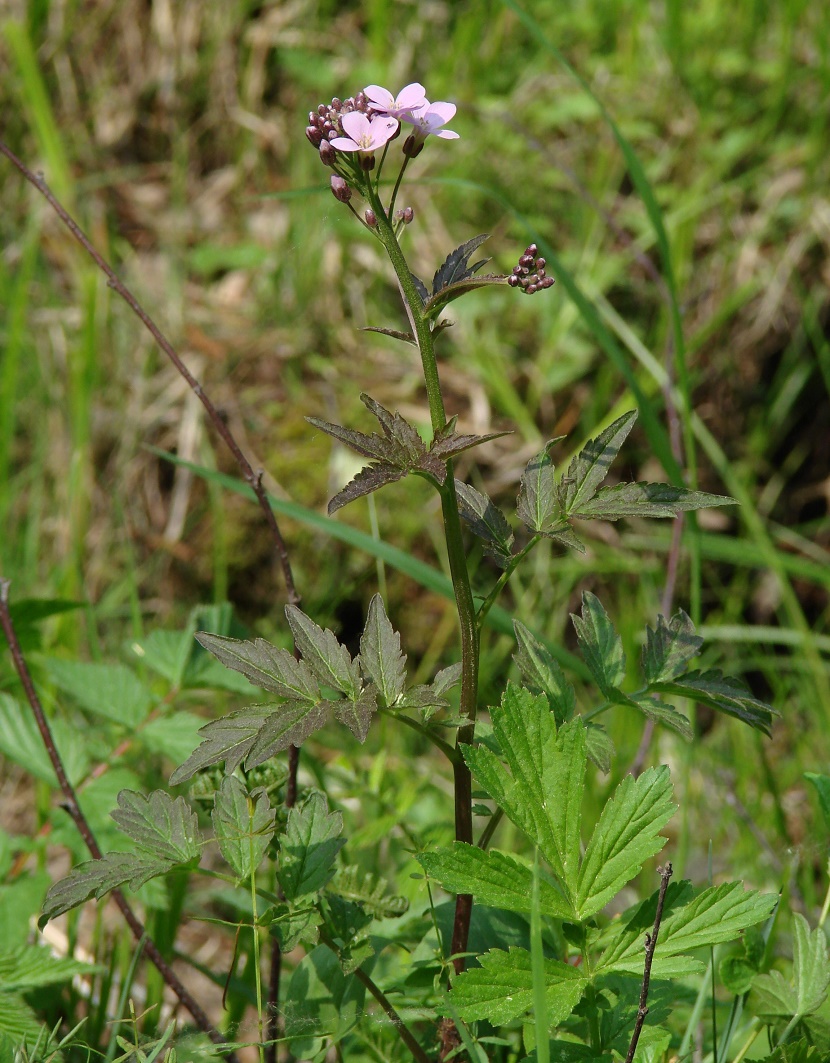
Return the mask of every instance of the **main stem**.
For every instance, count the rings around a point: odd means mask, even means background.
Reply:
[[[468,722],[458,730],[457,745],[473,742],[477,705],[479,639],[475,608],[464,549],[452,462],[448,460],[446,480],[441,491],[443,522],[452,582],[460,626],[462,662],[460,709]],[[447,423],[431,330],[423,315],[421,299],[413,282],[407,263],[379,197],[372,189],[369,198],[377,219],[377,231],[395,270],[421,356],[433,432],[438,433]],[[455,840],[473,844],[471,774],[462,756],[453,763],[455,798]],[[458,895],[451,946],[456,972],[463,970],[465,960],[457,954],[466,952],[472,908],[472,895]]]

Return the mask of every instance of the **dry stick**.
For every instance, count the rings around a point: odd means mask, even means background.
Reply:
[[[671,862],[658,869],[661,881],[654,924],[651,933],[646,935],[646,948],[643,980],[636,1022],[626,1058],[624,1063],[632,1063],[645,1020],[649,1010],[647,1004],[653,958],[656,947],[666,893],[673,870]]]
[[[14,665],[35,718],[43,742],[64,797],[63,807],[70,816],[94,859],[101,859],[103,854],[80,806],[74,789],[67,776],[47,719],[38,697],[15,631],[9,607],[9,580],[0,577],[0,621],[13,658]],[[143,941],[143,948],[166,982],[203,1031],[218,1045],[226,1044],[225,1039],[212,1025],[207,1015],[185,987],[160,952],[120,890],[115,889],[111,894],[137,941]],[[236,1055],[228,1052],[227,1059],[235,1061]]]
[[[80,227],[52,193],[42,176],[34,174],[0,139],[0,152],[8,158],[19,171],[44,197],[74,237],[106,276],[110,287],[119,294],[150,333],[201,402],[212,424],[231,452],[245,480],[254,492],[274,541],[286,588],[288,603],[299,606],[301,599],[295,585],[288,552],[274,513],[262,484],[262,471],[256,473],[214,405],[171,344],[132,293],[93,245]],[[275,943],[276,956],[272,956],[271,977],[269,996],[269,1015],[276,1015],[281,961],[279,946]],[[299,750],[292,746],[289,750],[289,774],[286,792],[286,804],[289,808],[295,803],[296,797]],[[276,1057],[273,1053],[268,1062],[273,1063]]]

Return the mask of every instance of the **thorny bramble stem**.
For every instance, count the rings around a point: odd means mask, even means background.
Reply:
[[[15,668],[32,711],[64,799],[62,806],[72,819],[93,859],[101,859],[103,854],[81,808],[75,791],[67,775],[42,706],[38,697],[15,631],[9,606],[9,580],[0,577],[0,621],[11,653]],[[214,1043],[221,1046],[226,1043],[224,1038],[211,1024],[206,1013],[185,987],[167,962],[120,890],[115,889],[110,893],[138,943],[143,941],[143,949],[182,1004],[190,1012],[197,1024]],[[227,1058],[235,1063],[236,1055],[228,1051]]]

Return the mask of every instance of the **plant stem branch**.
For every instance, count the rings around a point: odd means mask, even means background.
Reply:
[[[73,821],[93,859],[101,859],[103,854],[79,804],[76,793],[67,775],[44,711],[38,697],[15,631],[9,605],[9,580],[0,576],[0,622],[13,659],[14,665],[29,704],[64,798],[63,806]],[[111,895],[138,943],[143,941],[144,952],[159,971],[164,980],[199,1026],[216,1045],[226,1044],[224,1037],[212,1025],[206,1013],[185,987],[160,952],[120,890],[113,890]],[[228,1052],[227,1058],[236,1062],[236,1054]]]
[[[661,881],[654,924],[651,933],[646,935],[646,949],[643,980],[636,1022],[626,1058],[624,1063],[632,1063],[645,1020],[649,1010],[647,1005],[652,965],[660,927],[666,893],[673,870],[671,863],[667,863],[664,867],[657,868]]]

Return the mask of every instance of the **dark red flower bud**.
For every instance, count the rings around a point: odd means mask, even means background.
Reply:
[[[323,135],[320,129],[314,126],[308,126],[306,129],[306,135],[311,144],[315,147],[319,147],[323,139]]]
[[[367,225],[371,228],[377,228],[377,218],[374,211],[370,208],[366,208],[364,215],[365,220]]]
[[[319,149],[320,158],[324,165],[329,166],[333,166],[335,162],[337,153],[336,151],[327,140],[323,140]]]
[[[414,209],[408,205],[403,211],[403,218],[404,224],[411,224],[414,219]]]
[[[332,193],[337,200],[343,203],[347,203],[351,199],[352,191],[345,179],[338,175],[332,175],[330,179]]]

